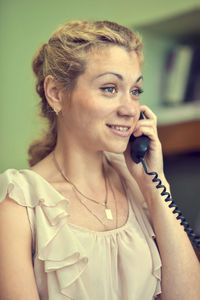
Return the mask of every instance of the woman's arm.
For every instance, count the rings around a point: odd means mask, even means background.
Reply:
[[[11,199],[8,196],[0,205],[0,299],[7,300],[39,300],[34,274],[32,262],[31,247],[32,236],[26,208],[17,204]]]
[[[126,149],[125,156],[127,165],[132,175],[136,180],[147,204],[155,233],[156,235],[156,239],[162,262],[162,274],[161,287],[162,289],[161,300],[186,300],[190,299],[195,300],[200,300],[200,266],[199,262],[188,237],[184,230],[183,226],[180,226],[180,220],[176,220],[177,214],[172,213],[173,208],[170,209],[164,200],[167,196],[161,196],[162,189],[157,189],[156,187],[157,183],[152,182],[153,177],[146,174],[141,163],[137,164],[133,163],[130,157],[129,148]],[[150,139],[150,147],[148,152],[145,157],[145,161],[149,172],[156,171],[169,193],[169,185],[165,178],[163,171],[162,149],[158,138],[156,124],[156,117],[147,106],[141,106],[141,111],[143,111],[147,118],[146,120],[139,120],[134,135],[139,136],[143,134],[148,135]]]
[[[191,299],[196,300],[200,299],[200,265],[196,255],[186,233],[185,232],[183,226],[180,226],[180,222],[176,218],[177,214],[173,214],[167,203],[164,201],[164,197],[160,196],[159,192],[152,184],[152,188],[148,190],[148,195],[146,189],[143,193],[147,202],[156,237],[156,239],[160,254],[162,263],[162,276],[161,287],[162,289],[161,300],[186,300]],[[168,184],[162,178],[162,182],[166,185]]]

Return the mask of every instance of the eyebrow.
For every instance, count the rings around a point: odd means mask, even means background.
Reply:
[[[100,77],[105,75],[109,75],[110,74],[115,76],[122,81],[123,81],[124,77],[123,79],[123,76],[117,73],[111,72],[105,72],[101,74],[99,74],[96,78],[96,79]],[[143,76],[142,75],[138,77],[135,83],[138,83],[142,78],[143,80]]]

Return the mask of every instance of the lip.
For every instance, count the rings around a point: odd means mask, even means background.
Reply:
[[[121,137],[129,137],[131,134],[131,126],[127,125],[117,124],[106,124],[106,125],[110,130],[110,131],[116,135],[120,136]],[[111,127],[112,126],[127,127],[129,128],[125,131],[121,131]]]

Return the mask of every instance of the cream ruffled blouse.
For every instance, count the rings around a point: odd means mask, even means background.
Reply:
[[[127,197],[129,204],[129,215],[125,225],[119,228],[103,232],[97,232],[68,223],[68,215],[67,211],[69,200],[65,198],[59,193],[42,177],[33,171],[27,169],[21,170],[9,169],[0,175],[0,203],[5,198],[7,194],[20,205],[27,207],[33,240],[33,263],[36,281],[41,300],[63,300],[67,299],[82,300],[151,300],[161,293],[160,283],[161,277],[161,260],[154,240],[155,236],[150,223],[147,211],[144,205],[144,201],[136,183],[130,174],[126,166],[123,155],[105,153],[114,168],[118,170],[126,189]]]

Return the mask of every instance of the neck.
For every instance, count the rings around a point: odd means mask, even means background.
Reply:
[[[79,147],[73,147],[73,149],[69,147],[59,147],[58,143],[54,151],[55,156],[59,166],[65,176],[81,190],[86,193],[91,193],[102,187],[103,191],[105,188],[105,181],[103,171],[103,164],[106,165],[106,160],[104,156],[103,152],[98,152],[94,153],[87,151]]]

